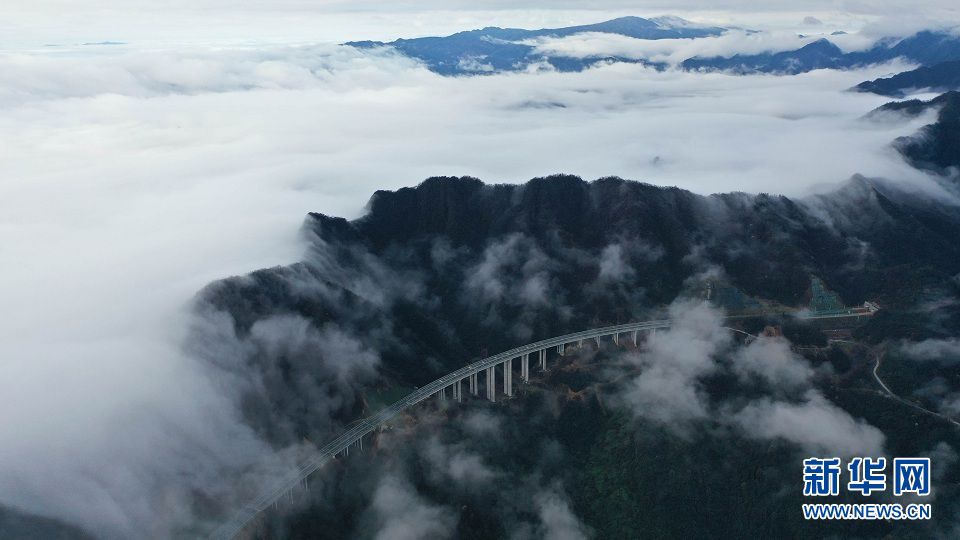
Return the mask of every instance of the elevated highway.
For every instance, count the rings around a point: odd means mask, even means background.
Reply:
[[[340,453],[347,453],[354,444],[362,448],[363,438],[379,429],[406,409],[434,396],[441,400],[452,399],[458,401],[463,399],[464,382],[471,395],[479,395],[479,376],[484,373],[486,400],[495,401],[497,394],[495,370],[499,366],[502,370],[502,393],[507,396],[513,396],[514,361],[519,360],[521,381],[529,382],[531,355],[542,371],[547,370],[547,351],[553,348],[562,355],[566,346],[573,344],[582,345],[583,341],[593,339],[599,344],[601,338],[611,337],[617,345],[624,336],[636,346],[639,333],[670,327],[673,321],[667,319],[630,323],[587,330],[551,338],[517,347],[472,363],[445,375],[414,391],[398,401],[353,425],[337,438],[329,442],[300,464],[297,469],[279,478],[212,532],[209,538],[213,540],[231,540],[243,531],[258,515],[284,496],[303,485],[308,477]],[[803,319],[823,319],[856,318],[870,316],[877,310],[872,306],[823,313],[811,312],[793,315]],[[750,317],[756,315],[728,316],[727,320]]]

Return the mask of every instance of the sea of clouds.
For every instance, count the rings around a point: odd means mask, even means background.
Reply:
[[[615,175],[707,193],[735,190],[800,195],[839,183],[857,172],[923,186],[930,180],[904,164],[888,144],[930,119],[872,122],[861,117],[887,98],[844,91],[852,85],[905,67],[890,65],[847,72],[818,71],[791,77],[659,72],[636,65],[606,65],[583,73],[561,74],[546,70],[471,78],[443,78],[389,51],[362,52],[332,44],[311,46],[142,48],[130,45],[58,47],[49,51],[10,51],[0,54],[0,291],[4,313],[0,339],[0,504],[78,524],[101,537],[164,536],[165,515],[190,512],[177,506],[185,489],[208,484],[223,468],[261,460],[269,451],[240,420],[231,397],[181,348],[191,296],[211,280],[300,259],[304,247],[296,231],[308,210],[356,218],[372,191],[412,185],[431,175],[472,175],[490,182],[517,182],[561,171],[591,178]]]

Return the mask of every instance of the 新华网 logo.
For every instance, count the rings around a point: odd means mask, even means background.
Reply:
[[[888,478],[888,460],[884,457],[853,457],[845,466],[848,476],[844,486],[846,491],[866,496],[888,492],[888,484],[892,484],[892,495],[898,497],[910,494],[921,497],[930,495],[930,458],[911,457],[903,458],[893,458]],[[805,519],[827,520],[846,519],[872,520],[877,519],[907,519],[914,520],[931,518],[930,504],[872,503],[824,503],[824,504],[802,504]],[[844,472],[843,461],[837,457],[811,457],[803,461],[803,495],[809,497],[826,497],[839,495]]]

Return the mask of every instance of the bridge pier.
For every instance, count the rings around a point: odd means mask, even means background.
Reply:
[[[578,349],[582,349],[583,347],[583,339],[579,339],[578,342]]]
[[[496,389],[495,388],[495,376],[494,367],[490,367],[486,368],[486,381],[487,399],[492,402],[495,402]]]
[[[563,356],[565,355],[565,344],[561,344],[557,346],[557,351],[558,355]]]
[[[521,355],[521,378],[524,383],[529,383],[529,353]]]
[[[458,379],[454,385],[454,398],[458,403],[462,401],[462,379]]]
[[[614,345],[619,346],[619,333],[614,333],[613,336]]]
[[[477,396],[478,394],[478,373],[473,373],[469,376],[468,381],[469,391],[472,395]]]
[[[632,333],[632,338],[634,347],[638,347],[638,332],[639,331],[635,330]]]
[[[599,349],[600,347],[600,336],[596,336],[595,339],[597,348]]]
[[[512,388],[512,357],[503,363],[503,378],[504,394],[509,397],[513,397]]]
[[[546,349],[542,349],[538,352],[540,352],[540,357],[541,371],[546,371],[547,367],[546,366]]]
[[[440,389],[438,393],[439,399],[441,401],[446,401],[446,387]]]

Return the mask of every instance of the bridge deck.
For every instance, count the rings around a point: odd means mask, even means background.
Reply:
[[[269,507],[287,493],[298,487],[304,480],[338,454],[344,451],[363,437],[378,429],[404,410],[426,399],[456,382],[513,358],[573,342],[637,331],[643,331],[669,327],[672,320],[664,319],[611,326],[572,333],[528,344],[482,359],[443,376],[416,390],[394,403],[357,423],[338,437],[317,450],[312,456],[302,462],[297,469],[285,475],[238,511],[230,520],[222,524],[210,534],[211,539],[230,540],[240,533],[258,514]],[[804,314],[801,319],[815,319],[870,316],[874,312],[855,308],[848,310],[839,310],[832,312]],[[761,315],[740,315],[725,318],[728,320],[747,318]]]

